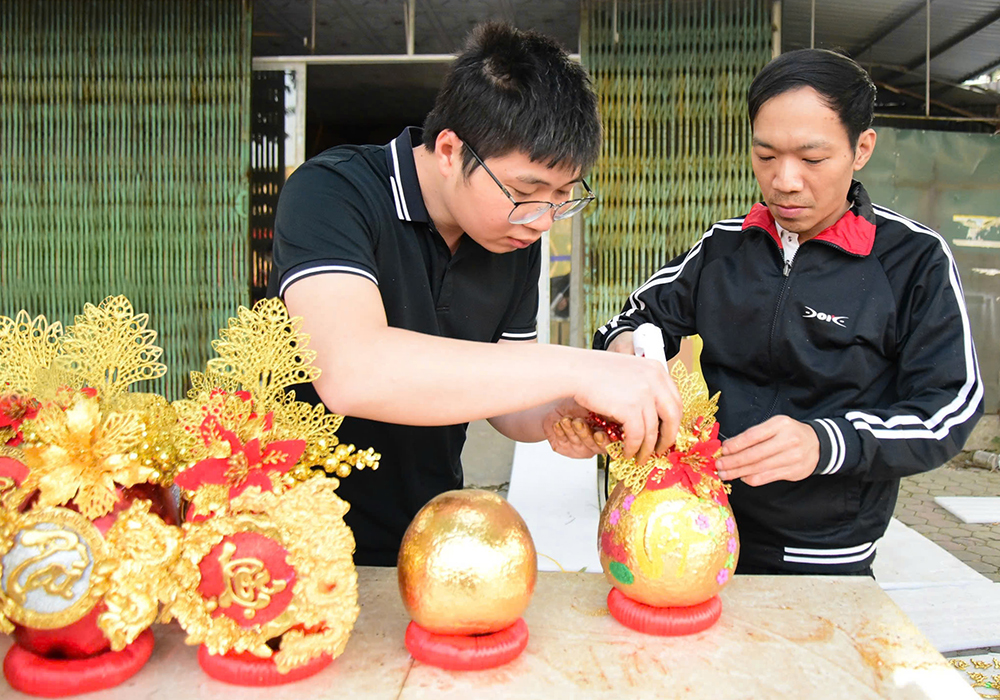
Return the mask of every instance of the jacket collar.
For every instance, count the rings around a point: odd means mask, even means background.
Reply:
[[[812,239],[826,242],[850,254],[858,256],[867,256],[873,248],[876,228],[874,211],[869,196],[859,181],[853,181],[847,197],[852,203],[850,208],[839,220]],[[752,227],[763,229],[774,239],[780,248],[781,240],[773,217],[765,204],[757,202],[745,218],[742,227],[744,231]]]
[[[413,148],[421,144],[422,129],[415,127],[406,127],[400,135],[384,147],[390,175],[390,184],[398,218],[403,221],[431,223],[423,200],[413,156]]]

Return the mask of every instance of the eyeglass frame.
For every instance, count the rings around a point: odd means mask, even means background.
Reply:
[[[587,193],[586,197],[567,200],[557,204],[549,201],[531,200],[520,202],[516,201],[506,188],[473,149],[463,138],[462,143],[469,151],[502,191],[513,205],[507,219],[509,223],[516,225],[523,225],[536,221],[552,211],[571,203],[578,202],[585,202],[580,207],[571,213],[560,216],[554,213],[553,220],[563,220],[579,214],[587,205],[596,200],[596,195],[582,177],[579,181]],[[548,209],[540,210],[538,214],[529,220],[517,222],[511,221],[511,217],[519,205],[532,204],[547,205]]]

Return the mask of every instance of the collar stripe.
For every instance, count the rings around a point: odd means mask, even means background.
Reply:
[[[397,216],[401,220],[407,220],[403,213],[400,201],[399,187],[395,177],[390,174],[390,184],[394,200]]]
[[[400,172],[398,155],[397,150],[397,139],[392,141],[390,145],[395,173],[398,177]],[[403,217],[408,221],[412,221],[406,203],[405,192],[399,197],[402,208]]]
[[[423,199],[413,153],[413,149],[422,143],[421,130],[415,127],[407,127],[403,132],[384,147],[386,160],[389,173],[390,187],[392,191],[398,219],[407,222],[431,223]]]

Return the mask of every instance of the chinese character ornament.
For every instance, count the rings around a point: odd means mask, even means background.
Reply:
[[[180,534],[175,506],[166,491],[173,474],[175,416],[168,402],[160,396],[129,391],[133,383],[162,376],[166,370],[145,314],[136,315],[125,297],[110,297],[98,306],[88,304],[68,329],[22,312],[14,319],[0,317],[0,629],[16,637],[3,663],[7,682],[22,692],[53,697],[102,690],[121,683],[140,669],[153,651],[153,638],[148,628],[155,621],[162,593],[169,588],[168,569],[178,555]]]
[[[166,598],[164,619],[176,618],[187,633],[187,644],[199,644],[199,662],[204,671],[216,679],[239,685],[276,685],[316,674],[343,651],[357,616],[357,577],[353,563],[354,537],[342,519],[350,506],[335,493],[340,481],[355,468],[377,468],[379,453],[341,444],[335,434],[343,417],[327,413],[323,407],[297,402],[289,386],[315,380],[319,375],[298,318],[290,318],[280,300],[270,299],[240,310],[213,344],[218,356],[209,361],[206,373],[194,373],[188,398],[174,403],[180,425],[179,450],[182,465],[175,481],[188,501],[180,555],[173,568],[174,588]]]

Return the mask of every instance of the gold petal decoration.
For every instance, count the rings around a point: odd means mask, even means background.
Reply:
[[[167,483],[173,471],[171,451],[173,410],[165,400],[150,400],[146,394],[119,398],[123,410],[113,410],[114,401],[106,403],[98,397],[76,392],[67,408],[54,403],[44,406],[34,420],[26,422],[24,430],[23,461],[31,472],[18,492],[25,496],[40,488],[39,503],[44,506],[66,505],[71,499],[86,517],[96,518],[110,513],[118,499],[117,486],[127,487],[142,483]],[[156,444],[151,438],[151,429],[162,444]]]
[[[220,436],[205,440],[205,419],[213,415],[219,428],[233,432],[243,444],[259,438],[261,446],[287,440],[305,440],[305,448],[297,463],[287,472],[292,480],[303,480],[313,475],[313,468],[321,468],[328,474],[347,477],[353,469],[377,468],[381,455],[372,448],[359,450],[353,445],[342,444],[336,434],[344,416],[330,413],[323,406],[297,401],[289,386],[318,379],[321,370],[311,365],[316,353],[307,349],[310,337],[301,331],[301,318],[289,316],[283,303],[276,299],[259,301],[251,310],[241,306],[213,346],[219,356],[210,360],[206,373],[192,373],[192,387],[186,399],[173,402],[184,432],[178,440],[183,470],[207,458],[229,458],[228,445]],[[198,498],[202,509],[213,498]],[[292,484],[286,480],[281,480],[284,489]]]
[[[228,327],[220,330],[220,338],[211,344],[219,356],[208,361],[208,371],[236,379],[245,391],[249,391],[260,412],[269,411],[287,388],[296,384],[314,381],[319,375],[319,370],[311,365],[317,353],[306,348],[308,337],[301,333],[301,318],[289,318],[285,305],[278,299],[267,299],[257,303],[251,310],[240,306],[237,317],[229,319]]]
[[[716,422],[715,415],[718,409],[719,392],[710,397],[706,384],[699,373],[689,373],[683,362],[676,362],[671,369],[671,375],[679,391],[683,409],[680,425],[672,450],[685,453],[698,443],[706,440]],[[671,465],[666,455],[654,455],[641,465],[633,459],[623,460],[624,446],[620,441],[608,445],[609,464],[608,469],[615,482],[624,481],[629,489],[636,495],[643,489],[650,474],[657,469],[669,469]]]
[[[62,324],[58,322],[50,324],[44,316],[39,316],[33,319],[22,309],[14,319],[0,316],[0,393],[22,393],[28,390],[34,385],[38,371],[49,367],[61,349]]]
[[[149,318],[147,314],[135,314],[130,301],[124,296],[107,297],[99,306],[86,304],[82,315],[76,316],[74,324],[67,329],[62,344],[63,352],[54,363],[75,375],[85,385],[96,388],[103,394],[110,396],[126,391],[129,386],[139,381],[156,379],[166,373],[167,367],[158,361],[163,350],[155,345],[156,331],[147,328]]]

